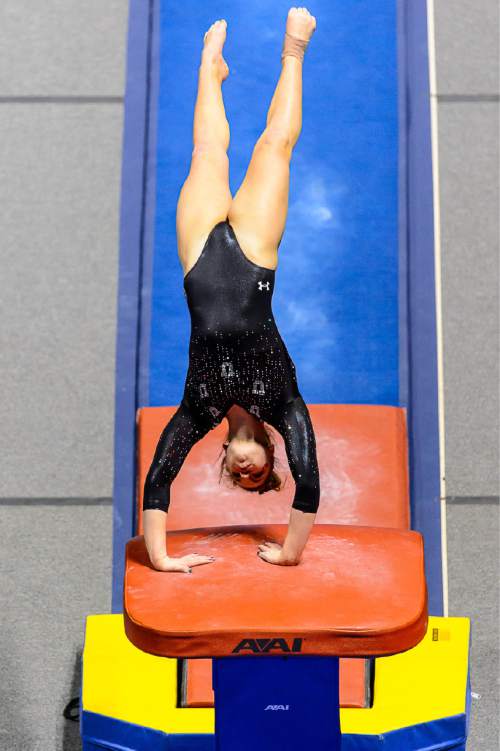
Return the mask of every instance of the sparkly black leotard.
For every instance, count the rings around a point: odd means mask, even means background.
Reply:
[[[144,486],[143,509],[159,509],[167,511],[170,503],[170,486],[192,446],[220,422],[234,402],[276,428],[283,436],[290,469],[296,485],[292,507],[305,512],[316,512],[319,504],[320,489],[315,437],[308,409],[298,389],[294,364],[278,331],[271,306],[276,271],[254,264],[241,250],[231,225],[227,219],[215,225],[208,237],[200,256],[184,278],[184,288],[191,319],[191,332],[189,346],[189,364],[181,403],[161,434]]]

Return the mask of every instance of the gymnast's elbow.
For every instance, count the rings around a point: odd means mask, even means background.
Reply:
[[[167,513],[170,505],[170,490],[169,486],[159,485],[146,480],[144,487],[142,506],[142,511],[153,510],[160,510]]]
[[[309,513],[316,514],[319,508],[320,496],[319,486],[308,482],[303,482],[295,486],[296,490],[292,508],[300,511],[304,513]]]
[[[147,502],[143,503],[142,509],[144,513],[151,510],[160,510],[166,514],[168,513],[168,509],[160,500],[152,499]]]

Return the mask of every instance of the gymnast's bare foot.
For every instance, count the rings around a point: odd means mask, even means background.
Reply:
[[[293,7],[289,9],[286,24],[286,32],[292,36],[305,41],[308,41],[312,35],[316,27],[316,20],[305,7]]]
[[[220,19],[212,24],[208,31],[204,34],[204,46],[202,54],[202,62],[206,61],[215,62],[222,81],[226,79],[229,74],[229,69],[227,64],[222,55],[222,50],[226,39],[227,23],[224,19]]]

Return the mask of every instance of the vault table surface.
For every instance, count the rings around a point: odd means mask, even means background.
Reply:
[[[259,543],[267,540],[283,543],[288,526],[280,524],[181,530],[168,532],[168,555],[177,557],[192,553],[215,556],[215,562],[193,567],[192,574],[156,571],[150,563],[143,536],[139,535],[129,540],[126,547],[124,602],[125,631],[131,642],[146,652],[171,657],[211,657],[236,655],[317,654],[361,657],[393,654],[413,647],[424,637],[427,623],[427,592],[425,582],[423,540],[419,532],[389,528],[328,524],[314,526],[298,565],[284,566],[268,563],[257,555]]]

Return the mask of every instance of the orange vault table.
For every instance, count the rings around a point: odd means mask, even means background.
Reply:
[[[265,540],[281,542],[286,535],[286,524],[265,525],[216,527],[169,531],[169,554],[175,557],[190,553],[211,554],[216,561],[193,569],[191,574],[156,571],[150,563],[142,534],[131,539],[126,546],[124,601],[125,632],[130,641],[143,651],[167,657],[188,658],[213,658],[213,684],[215,699],[215,734],[217,751],[301,750],[305,743],[315,743],[314,749],[333,751],[341,748],[339,713],[338,658],[392,655],[412,648],[425,636],[427,624],[427,595],[424,571],[423,539],[419,532],[390,528],[333,524],[314,525],[298,566],[277,566],[258,558],[258,545]]]

